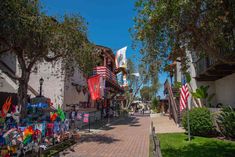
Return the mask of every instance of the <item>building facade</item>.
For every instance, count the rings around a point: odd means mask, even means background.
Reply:
[[[30,98],[34,97],[39,96],[40,92],[40,86],[39,81],[42,77],[43,81],[42,90],[42,96],[49,98],[53,104],[53,107],[56,108],[59,106],[64,106],[62,107],[66,110],[71,108],[69,106],[73,105],[84,107],[82,106],[87,106],[88,101],[87,78],[84,74],[79,68],[75,66],[72,73],[68,74],[62,60],[60,60],[53,62],[41,62],[35,65],[32,70],[28,84],[28,90],[27,92]],[[0,59],[0,93],[11,96],[12,95],[16,95],[18,88],[18,82],[9,77],[6,73],[9,73],[14,76],[20,76],[20,69],[15,55],[10,53],[6,53],[6,55],[2,55]]]
[[[58,61],[52,63],[44,62],[37,64],[32,72],[30,77],[29,84],[30,86],[38,91],[40,90],[39,87],[40,87],[39,82],[40,78],[43,78],[44,81],[42,87],[42,95],[51,99],[52,102],[54,107],[57,108],[58,106],[62,106],[65,111],[73,108],[73,106],[83,107],[82,106],[83,103],[88,103],[87,81],[86,77],[80,69],[76,67],[75,66],[73,72],[68,72],[64,66],[65,66],[62,60],[58,60]],[[28,94],[31,94],[29,90]]]
[[[225,105],[229,105],[235,108],[235,98],[232,93],[235,93],[235,84],[234,86],[235,78],[235,64],[228,64],[220,62],[218,60],[210,58],[211,57],[200,57],[202,58],[196,57],[197,56],[193,53],[189,53],[188,51],[187,56],[189,60],[189,67],[188,72],[189,72],[192,79],[191,80],[190,84],[192,88],[193,92],[194,91],[201,86],[209,86],[208,93],[208,95],[214,95],[211,101],[211,105],[207,107],[217,107],[221,105],[221,104]],[[180,62],[176,62],[175,77],[175,81],[178,82],[182,82],[182,78],[183,78],[181,71],[180,72],[181,67]],[[193,100],[190,95],[189,100],[190,107],[191,106],[195,106],[195,102]],[[198,101],[201,103],[203,102]]]
[[[123,102],[117,99],[117,97],[121,95],[124,91],[122,87],[118,84],[116,74],[117,70],[115,64],[115,57],[113,52],[110,48],[102,46],[97,45],[96,48],[95,52],[100,58],[100,62],[93,70],[93,76],[98,75],[104,80],[104,87],[103,91],[104,95],[97,100],[93,101],[93,104],[96,106],[97,110],[101,110],[102,116],[107,116],[109,111],[111,110],[115,110],[120,107]]]

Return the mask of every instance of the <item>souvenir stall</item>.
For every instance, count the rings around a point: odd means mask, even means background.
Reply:
[[[96,107],[101,110],[101,117],[104,118],[109,118],[113,116],[115,103],[114,98],[118,93],[123,93],[124,91],[118,84],[116,78],[114,74],[105,67],[98,67],[94,68],[94,74],[97,74],[88,79],[88,85],[91,97],[92,100],[95,101],[98,106]]]
[[[23,155],[29,153],[38,153],[42,150],[46,150],[57,143],[59,143],[71,137],[72,133],[69,130],[69,121],[64,117],[66,116],[60,106],[58,109],[54,109],[50,100],[50,99],[43,97],[36,97],[32,99],[27,105],[27,114],[26,118],[22,119],[19,118],[20,114],[19,108],[12,103],[12,99],[10,96],[1,107],[0,126],[0,157],[16,156]]]

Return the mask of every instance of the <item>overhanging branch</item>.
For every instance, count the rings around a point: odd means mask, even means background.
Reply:
[[[33,59],[29,64],[27,68],[28,71],[31,71],[32,68],[38,59],[37,55],[36,57],[33,58]]]
[[[10,44],[7,42],[5,38],[1,37],[0,38],[0,43],[2,43],[6,45],[8,47],[10,47]]]
[[[0,51],[0,55],[3,53],[7,52],[11,50],[11,48],[7,48],[9,49],[5,49]]]
[[[62,55],[62,54],[52,57],[45,56],[44,58],[46,60],[44,61],[51,62],[63,56]]]

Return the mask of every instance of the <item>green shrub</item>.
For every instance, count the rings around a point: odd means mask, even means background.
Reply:
[[[159,107],[156,109],[151,110],[154,112],[152,113],[160,113],[160,108]]]
[[[190,121],[190,130],[192,135],[201,136],[207,136],[211,134],[214,130],[211,113],[210,112],[207,108],[203,107],[201,108],[193,108],[193,109],[189,111]],[[182,122],[183,126],[187,131],[187,116],[186,111],[183,115]]]
[[[234,139],[235,137],[235,111],[230,107],[227,107],[223,108],[221,113],[219,115],[217,119],[217,121],[219,128],[221,132],[225,137],[232,138]]]
[[[124,108],[120,110],[120,114],[123,116],[127,116],[128,114],[131,110],[129,109]]]
[[[159,104],[159,103],[156,97],[154,97],[152,101],[151,109],[154,110],[158,108]]]

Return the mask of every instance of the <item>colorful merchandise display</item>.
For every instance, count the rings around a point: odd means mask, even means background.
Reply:
[[[70,127],[69,124],[70,124],[68,119],[66,119],[65,114],[61,107],[56,110],[51,108],[50,103],[41,98],[39,99],[35,98],[33,103],[27,104],[28,116],[24,119],[19,119],[19,111],[18,106],[15,106],[12,104],[11,97],[8,97],[1,109],[0,124],[0,157],[15,156],[26,154],[28,152],[38,152],[40,148],[45,149],[49,146],[62,141],[62,140],[67,138],[70,133],[68,132]],[[40,102],[41,99],[44,102]]]

